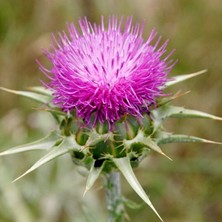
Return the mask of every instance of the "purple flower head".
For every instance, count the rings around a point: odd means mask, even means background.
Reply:
[[[90,23],[86,18],[79,20],[81,34],[77,29],[74,24],[67,25],[69,34],[64,33],[59,33],[59,41],[53,35],[52,51],[46,51],[46,55],[53,65],[49,71],[40,65],[40,69],[47,75],[50,81],[47,85],[54,93],[54,104],[60,107],[65,111],[75,111],[78,116],[83,119],[86,125],[90,124],[93,118],[94,123],[103,123],[107,121],[109,125],[120,119],[123,115],[132,115],[141,118],[144,112],[148,113],[151,105],[155,104],[156,98],[163,95],[162,90],[167,80],[168,75],[173,66],[172,62],[167,60],[171,56],[172,52],[168,54],[165,58],[162,58],[166,51],[167,41],[159,47],[160,37],[151,45],[158,34],[153,30],[145,42],[142,37],[143,26],[138,24],[132,25],[132,17],[128,17],[123,28],[123,17],[118,21],[117,17],[113,16],[108,19],[108,27],[105,28],[103,16],[100,25]]]

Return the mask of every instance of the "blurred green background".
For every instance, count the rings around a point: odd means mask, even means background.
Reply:
[[[25,89],[26,87],[40,84],[39,80],[44,79],[43,75],[38,69],[35,59],[46,61],[42,54],[42,48],[48,48],[50,44],[50,33],[65,29],[65,23],[73,21],[77,23],[78,19],[86,15],[92,21],[99,22],[101,15],[133,15],[135,21],[145,21],[145,29],[144,38],[148,37],[150,31],[154,26],[165,39],[170,38],[169,49],[177,48],[173,58],[179,60],[171,75],[190,73],[203,69],[208,69],[207,74],[201,76],[183,83],[172,89],[173,93],[179,90],[185,91],[192,90],[189,94],[174,102],[174,104],[208,112],[222,117],[222,104],[221,100],[222,90],[222,4],[220,0],[173,0],[169,1],[159,0],[68,0],[0,0],[0,86],[16,89]],[[77,173],[78,169],[73,165],[69,156],[61,157],[12,185],[11,182],[35,162],[43,153],[33,152],[0,158],[0,222],[66,222],[105,221],[106,213],[104,206],[105,201],[101,181],[83,198],[83,193],[86,179]],[[197,222],[222,221],[222,150],[220,145],[186,144],[176,144],[163,147],[164,151],[175,161],[171,162],[158,155],[154,154],[145,160],[139,169],[136,169],[136,174],[147,192],[157,210],[166,222]],[[56,126],[49,114],[35,110],[39,105],[23,98],[0,91],[0,150],[40,138]],[[169,131],[193,135],[217,141],[222,141],[222,123],[208,120],[172,119],[166,122],[165,126]],[[139,210],[127,209],[132,222],[143,221],[159,221],[153,213],[147,206],[143,205]],[[137,196],[123,179],[123,188],[125,196],[141,204],[141,199]]]

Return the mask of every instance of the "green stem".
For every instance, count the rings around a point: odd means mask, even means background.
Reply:
[[[120,174],[117,172],[110,172],[105,175],[105,186],[106,201],[108,213],[108,222],[124,222],[124,212],[125,214],[124,207],[123,198],[121,192],[120,178]]]

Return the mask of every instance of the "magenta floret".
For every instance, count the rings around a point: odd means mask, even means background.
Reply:
[[[79,20],[79,25],[81,29],[80,34],[74,24],[67,25],[68,29],[68,35],[64,32],[59,34],[58,42],[53,35],[52,51],[46,51],[46,55],[53,65],[49,71],[40,65],[40,69],[47,75],[50,81],[47,85],[54,93],[54,104],[64,110],[70,112],[75,111],[78,116],[83,119],[86,125],[90,124],[93,118],[94,123],[107,121],[109,125],[117,121],[124,115],[131,115],[139,117],[145,112],[149,112],[150,107],[158,97],[163,95],[162,90],[167,80],[167,76],[172,68],[174,64],[167,59],[171,56],[172,52],[168,54],[165,58],[162,58],[166,51],[167,41],[159,47],[160,38],[153,44],[151,44],[158,34],[153,29],[147,41],[142,39],[143,25],[132,25],[132,17],[127,17],[125,27],[123,27],[123,17],[118,21],[117,17],[113,16],[108,19],[108,27],[105,28],[103,16],[100,25],[92,24],[86,18]]]

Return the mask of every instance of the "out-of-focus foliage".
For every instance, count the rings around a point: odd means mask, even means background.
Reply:
[[[183,0],[179,1],[143,0],[125,0],[121,1],[113,0],[102,1],[98,0],[66,0],[62,1],[38,0],[29,1],[21,0],[0,0],[0,85],[10,88],[23,90],[27,87],[40,84],[39,80],[45,78],[38,69],[35,58],[46,64],[40,48],[48,48],[50,44],[50,33],[65,29],[65,23],[73,21],[77,24],[77,19],[85,15],[93,21],[99,21],[101,15],[107,16],[112,14],[121,15],[133,15],[135,19],[140,21],[145,20],[145,39],[154,26],[164,39],[170,38],[170,48],[177,48],[174,57],[179,59],[178,63],[171,74],[188,73],[207,68],[209,73],[185,82],[172,89],[176,91],[180,89],[185,92],[191,90],[189,94],[181,98],[175,104],[212,113],[218,116],[222,116],[222,107],[221,98],[222,80],[221,76],[222,68],[222,28],[221,24],[222,12],[222,5],[220,0]],[[69,222],[92,221],[94,216],[96,221],[104,221],[105,215],[104,198],[100,190],[101,183],[96,184],[98,189],[91,191],[83,198],[86,179],[78,174],[69,157],[63,157],[13,184],[11,182],[41,156],[41,152],[26,153],[0,159],[0,221],[30,222],[34,221],[49,222],[53,221]],[[149,158],[145,160],[136,173],[144,188],[148,190],[152,201],[165,221],[196,221],[222,221],[222,152],[221,147],[215,145],[179,144],[163,146],[164,151],[175,161],[171,162],[153,153]],[[55,124],[49,114],[34,110],[39,104],[1,91],[0,96],[0,145],[1,151],[5,148],[33,140],[41,137],[54,128]],[[165,124],[174,132],[190,134],[212,140],[221,141],[221,123],[205,120],[190,120],[185,121],[175,120]],[[138,210],[128,210],[129,214],[133,221],[157,221],[155,215],[144,206]],[[140,203],[140,200],[123,180],[124,192],[127,197]]]

